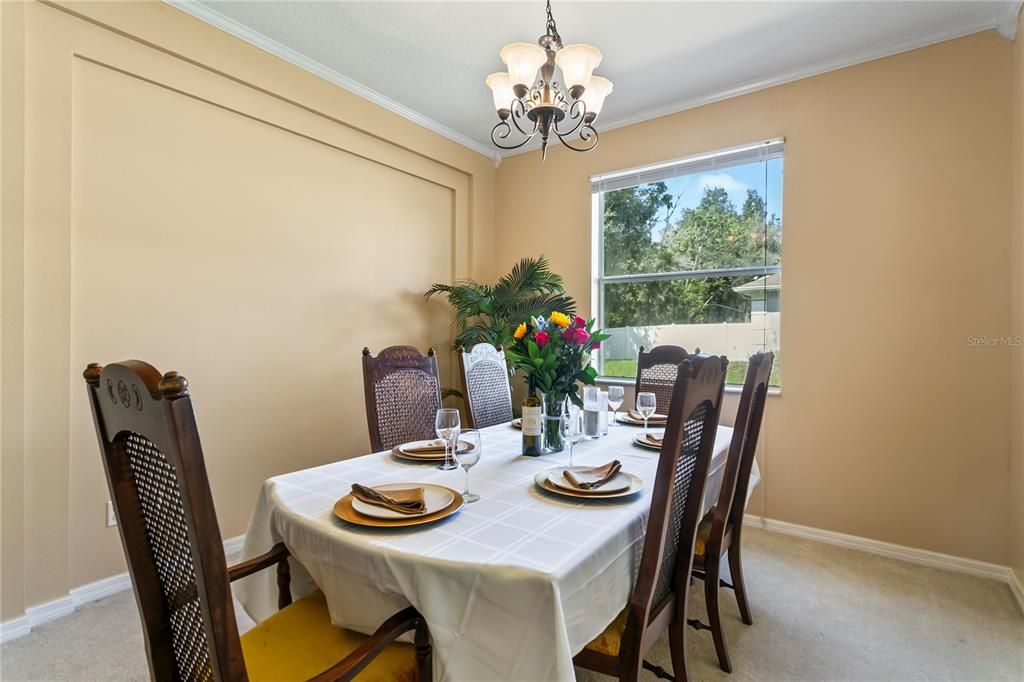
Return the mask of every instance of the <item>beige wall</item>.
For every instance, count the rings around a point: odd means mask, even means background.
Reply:
[[[1024,339],[1024,12],[1018,16],[1017,38],[1013,48],[1013,197],[1012,258],[1013,274],[1011,308],[1013,335]],[[1012,418],[1011,481],[1013,500],[1011,527],[1011,565],[1017,572],[1018,580],[1024,585],[1024,346],[1011,349],[1011,373],[1012,389],[1011,412]]]
[[[138,357],[184,373],[191,382],[222,532],[226,538],[243,532],[260,483],[274,474],[363,453],[368,449],[360,369],[360,349],[402,343],[441,349],[442,371],[449,371],[450,315],[442,302],[425,304],[421,294],[431,283],[492,271],[494,170],[491,161],[160,3],[45,5],[3,5],[3,249],[2,272],[3,474],[3,620],[20,614],[24,607],[66,595],[69,589],[125,570],[118,535],[104,525],[107,495],[81,377],[84,364]],[[23,77],[26,130],[19,130],[14,97]],[[24,178],[25,229],[16,220]],[[24,167],[17,144],[24,139]]]
[[[575,154],[556,148],[542,164],[536,151],[504,160],[497,171],[497,266],[503,270],[521,255],[544,250],[586,310],[590,302],[591,224],[589,178],[593,175],[780,136],[786,137],[784,284],[782,343],[786,359],[782,394],[768,402],[761,465],[765,478],[752,509],[772,518],[1006,565],[1008,559],[1009,349],[968,347],[967,336],[1005,335],[1009,327],[1010,124],[1010,42],[991,31],[607,132],[595,153]]]
[[[124,568],[116,530],[104,528],[105,489],[79,372],[86,362],[141,357],[190,377],[224,536],[242,533],[259,483],[270,475],[366,451],[358,349],[405,342],[442,348],[449,344],[448,313],[442,303],[423,304],[420,294],[433,280],[496,275],[521,256],[547,253],[585,309],[590,295],[590,175],[781,135],[786,137],[784,395],[771,399],[760,457],[765,481],[751,509],[773,518],[1022,567],[1022,543],[1008,549],[1005,537],[1024,528],[1021,495],[1011,516],[1010,468],[1023,495],[1022,354],[1007,348],[969,349],[966,336],[999,335],[1024,323],[1020,295],[1024,262],[1019,179],[1010,187],[1011,75],[1017,84],[1015,163],[1021,164],[1021,48],[1011,44],[989,32],[606,133],[592,155],[552,152],[543,166],[535,153],[506,159],[496,175],[489,160],[160,3],[0,4],[0,147],[2,154],[0,269],[1,620]],[[1014,357],[1016,459],[1010,461],[1010,354]],[[1011,305],[1010,198],[1017,205]]]

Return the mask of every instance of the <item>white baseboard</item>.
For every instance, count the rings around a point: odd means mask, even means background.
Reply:
[[[25,614],[29,621],[30,627],[36,627],[65,616],[73,612],[75,608],[72,598],[68,595],[63,597],[36,605],[27,608]]]
[[[1023,615],[1024,613],[1024,586],[1018,578],[1015,572],[1011,570],[1009,579],[1010,587],[1017,601]]]
[[[924,566],[943,569],[984,578],[992,579],[1011,584],[1011,580],[1017,580],[1009,567],[881,541],[764,518],[754,515],[746,514],[743,523],[767,530],[877,555],[900,560]]]
[[[132,588],[129,574],[125,572],[71,589],[66,596],[27,608],[24,616],[17,617],[0,623],[0,643],[5,643],[28,634],[34,628],[70,614],[83,605]],[[230,556],[241,551],[244,543],[244,534],[224,540],[225,555]]]
[[[126,572],[96,581],[70,590],[70,596],[76,609],[83,605],[132,588],[129,574]]]
[[[32,629],[27,616],[20,616],[0,623],[0,644],[13,640],[28,634]]]

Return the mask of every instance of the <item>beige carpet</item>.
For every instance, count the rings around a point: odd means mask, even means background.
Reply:
[[[745,562],[755,625],[743,626],[730,591],[723,591],[724,618],[734,671],[730,676],[718,670],[709,632],[688,631],[691,676],[704,680],[1024,680],[1024,619],[1007,585],[918,566],[758,530],[745,529]],[[86,606],[69,617],[44,626],[0,649],[0,676],[4,680],[140,680],[148,677],[138,617],[131,593],[123,593]],[[670,659],[664,638],[647,658],[670,670]],[[690,614],[706,620],[702,596],[696,596]],[[608,680],[602,676],[579,670],[579,680]],[[656,678],[645,672],[644,680]]]

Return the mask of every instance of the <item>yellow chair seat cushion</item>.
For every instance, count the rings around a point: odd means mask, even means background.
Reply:
[[[627,612],[625,608],[618,615],[605,629],[602,633],[586,645],[585,649],[610,656],[617,657],[619,653],[623,634],[626,626]]]
[[[706,513],[699,523],[696,535],[694,553],[697,556],[704,556],[707,544],[710,536],[715,508],[713,505],[710,510]]]
[[[279,611],[241,636],[241,644],[249,679],[253,682],[283,682],[307,680],[326,670],[350,653],[366,640],[367,636],[332,625],[324,594],[318,590]],[[381,652],[356,678],[363,682],[413,682],[416,677],[416,664],[413,646],[394,642]]]

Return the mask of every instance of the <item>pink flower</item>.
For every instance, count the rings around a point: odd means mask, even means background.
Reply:
[[[543,348],[550,340],[550,336],[547,332],[539,331],[534,334],[535,341],[539,347]]]
[[[566,328],[562,334],[564,343],[569,343],[573,342],[575,330],[571,328]]]
[[[590,334],[584,329],[576,329],[574,333],[574,341],[578,344],[582,345],[586,343],[590,338]]]
[[[587,323],[585,319],[579,316],[575,316],[573,322],[574,326],[581,329],[585,328]]]
[[[592,348],[593,349],[600,349],[601,345],[601,341],[597,341],[593,343]]]

